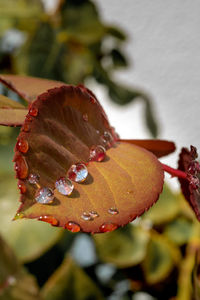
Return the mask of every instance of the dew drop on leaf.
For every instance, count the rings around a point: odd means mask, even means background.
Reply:
[[[88,121],[88,116],[86,112],[84,115],[83,113],[83,117],[82,115],[84,121],[88,122],[86,121]]]
[[[92,221],[93,219],[93,218],[90,213],[88,213],[84,212],[81,217],[83,220],[88,221]]]
[[[48,204],[52,202],[54,198],[54,194],[52,190],[49,188],[46,187],[38,189],[35,195],[35,200],[39,203],[44,204]]]
[[[199,178],[196,176],[195,176],[188,174],[187,179],[188,177],[189,183],[189,184],[191,187],[191,188],[195,190],[199,188],[200,186]]]
[[[38,219],[38,220],[46,222],[54,226],[57,226],[59,222],[58,221],[55,217],[51,216],[40,216]]]
[[[56,181],[55,186],[55,187],[58,191],[60,193],[64,195],[70,195],[72,192],[74,188],[74,186],[71,181],[71,180],[68,179],[64,177],[62,177]]]
[[[90,211],[89,214],[90,214],[92,218],[96,218],[100,216],[99,215],[96,211]]]
[[[115,215],[119,214],[119,210],[118,212],[117,208],[112,208],[114,207],[108,209],[108,211],[109,214]]]
[[[100,162],[104,160],[106,153],[106,151],[104,147],[100,145],[96,145],[98,146],[92,146],[90,150],[90,155],[89,160],[91,161],[95,161]]]
[[[112,223],[105,223],[101,225],[99,229],[100,229],[100,232],[105,233],[106,232],[110,232],[116,229],[117,229],[118,226],[116,224]]]
[[[80,229],[81,229],[79,224],[75,223],[76,222],[69,221],[69,222],[65,224],[65,228],[69,230],[70,231],[75,233],[80,231]]]
[[[68,171],[67,175],[70,180],[77,182],[81,182],[85,181],[88,175],[88,171],[86,166],[85,165],[81,163],[77,163],[77,164],[72,165]]]
[[[36,117],[38,114],[38,109],[35,107],[31,107],[29,111],[29,114],[34,117]]]
[[[29,124],[25,123],[23,126],[23,128],[22,128],[24,132],[29,132],[30,131],[30,127]]]
[[[21,194],[24,194],[26,192],[26,188],[25,184],[21,181],[18,182],[18,187],[20,191]]]
[[[15,160],[15,170],[18,178],[21,179],[25,179],[28,175],[28,166],[24,157],[20,155],[19,154]]]
[[[190,162],[188,168],[188,172],[192,175],[196,175],[199,171],[200,173],[200,164],[196,161],[195,160]]]
[[[29,146],[27,140],[23,139],[18,139],[17,143],[16,144],[16,149],[21,152],[23,153],[27,153],[27,152],[29,148]]]
[[[30,184],[37,184],[39,181],[40,176],[36,174],[29,174],[28,180]]]

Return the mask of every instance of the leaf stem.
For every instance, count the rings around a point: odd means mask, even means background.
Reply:
[[[163,164],[162,163],[163,170],[168,173],[173,177],[179,177],[177,178],[187,179],[187,174],[184,172],[180,170],[176,169],[173,168],[167,165]]]

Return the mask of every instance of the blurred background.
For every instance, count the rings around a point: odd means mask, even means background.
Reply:
[[[177,148],[177,152],[161,160],[176,167],[180,147],[194,145],[200,148],[199,133],[200,126],[199,115],[200,59],[199,55],[200,43],[199,34],[200,30],[199,1],[179,0],[170,1],[126,0],[90,0],[0,0],[0,73],[23,74],[63,81],[72,84],[83,83],[95,93],[103,106],[111,123],[122,138],[160,138],[175,141]],[[47,300],[78,299],[138,300],[169,299],[185,300],[200,299],[199,265],[200,227],[193,214],[183,197],[175,179],[170,180],[156,205],[146,213],[131,224],[112,233],[101,235],[73,234],[40,222],[20,220],[16,222],[10,222],[17,208],[18,193],[13,172],[12,157],[18,129],[0,127],[0,234],[4,237],[0,241],[0,299],[43,299]],[[14,94],[1,85],[0,92],[18,101],[22,101]]]

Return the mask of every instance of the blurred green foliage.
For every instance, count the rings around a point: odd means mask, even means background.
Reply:
[[[78,300],[92,300],[99,299],[120,300],[137,299],[138,292],[143,291],[157,299],[170,299],[185,300],[200,299],[200,226],[193,213],[181,194],[175,194],[166,185],[159,200],[149,211],[129,225],[113,232],[94,236],[79,234],[75,235],[62,229],[55,228],[41,222],[22,220],[15,222],[11,221],[17,206],[18,193],[12,165],[13,150],[19,130],[15,128],[0,127],[0,268],[0,299],[5,300],[51,300],[71,299]],[[122,51],[122,47],[126,39],[125,35],[121,30],[103,23],[94,2],[87,0],[74,0],[60,1],[56,11],[51,15],[46,14],[40,0],[0,0],[0,72],[26,74],[59,80],[75,84],[93,78],[107,87],[112,100],[120,104],[125,104],[138,98],[145,102],[145,110],[147,126],[155,136],[158,130],[151,110],[150,99],[144,92],[123,86],[112,79],[114,71],[119,68],[128,66],[128,62]],[[11,29],[18,29],[17,34],[24,38],[24,43],[11,42],[6,39]],[[81,245],[80,241],[85,235],[90,242],[90,246]],[[75,254],[77,250],[77,244],[79,248],[78,260]],[[83,262],[88,253],[87,264]]]
[[[88,80],[93,79],[107,88],[111,100],[118,104],[123,105],[136,100],[144,102],[144,119],[148,128],[153,136],[157,136],[158,130],[154,114],[152,108],[152,102],[149,95],[141,90],[129,87],[113,79],[116,71],[129,66],[129,62],[123,52],[123,47],[126,41],[126,34],[120,29],[111,25],[106,24],[102,21],[95,3],[89,0],[71,0],[59,1],[57,8],[53,14],[47,14],[44,10],[40,0],[0,0],[0,73],[4,72],[29,75],[57,80],[72,84],[84,83],[87,85]]]

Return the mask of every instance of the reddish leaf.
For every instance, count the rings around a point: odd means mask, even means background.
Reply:
[[[29,112],[20,133],[16,147],[16,153],[14,159],[18,178],[20,179],[19,185],[22,193],[21,198],[22,203],[16,217],[36,218],[57,226],[65,227],[74,232],[82,231],[89,232],[104,232],[113,230],[128,223],[149,208],[157,200],[163,185],[163,170],[161,164],[153,154],[140,147],[126,143],[116,144],[117,137],[109,123],[107,118],[97,99],[90,91],[83,87],[65,86],[53,89],[39,96],[30,109],[34,114]],[[70,196],[64,196],[55,189],[55,182],[60,178],[65,177],[71,165],[79,162],[86,163],[88,168],[89,174],[85,182],[81,183],[74,183],[74,190]],[[54,191],[54,198],[51,204],[40,204],[34,199],[39,187],[48,187]],[[107,148],[107,154],[104,161],[87,163],[89,159],[90,149],[95,145],[100,145]]]
[[[4,74],[0,75],[0,82],[5,85],[10,89],[17,93],[19,96],[30,102],[36,99],[38,95],[52,88],[57,87],[64,85],[64,83],[57,81],[50,80],[38,78],[24,76],[14,75],[7,75]]]
[[[153,153],[159,158],[160,157],[165,156],[175,151],[175,145],[173,142],[162,140],[119,140],[122,142],[127,142],[144,148]]]
[[[179,161],[179,170],[184,171],[188,174],[187,176],[187,180],[180,178],[179,179],[181,186],[182,191],[185,197],[194,211],[196,215],[198,220],[200,221],[200,187],[199,183],[200,179],[200,166],[198,162],[196,161],[197,155],[196,148],[192,146],[191,145],[191,149],[183,148],[180,154]]]

